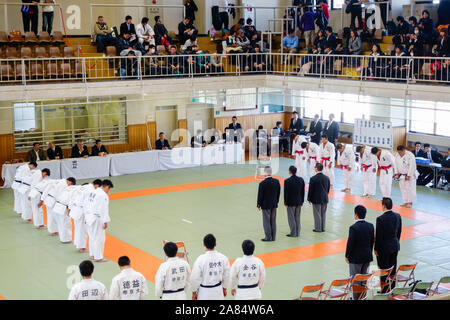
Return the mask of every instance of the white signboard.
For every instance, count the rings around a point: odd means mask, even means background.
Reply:
[[[374,121],[363,119],[356,119],[355,122],[353,136],[353,144],[360,145],[365,145],[379,147],[388,149],[393,150],[393,130],[391,122],[384,122]]]

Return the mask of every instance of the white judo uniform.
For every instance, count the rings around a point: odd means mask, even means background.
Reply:
[[[293,143],[292,151],[292,155],[295,156],[295,166],[297,169],[297,175],[305,180],[306,180],[307,172],[307,168],[306,164],[307,162],[306,153],[306,149],[301,148],[301,144],[307,140],[302,136],[297,136],[299,137],[296,142]]]
[[[362,175],[363,187],[364,191],[364,195],[369,195],[374,196],[376,193],[376,184],[377,174],[378,160],[376,156],[371,153],[371,149],[369,147],[365,147],[363,154],[360,160]]]
[[[95,260],[99,260],[103,259],[104,246],[105,242],[105,233],[104,224],[110,222],[109,211],[109,199],[107,193],[101,188],[97,188],[87,194],[85,201],[83,205],[85,216],[85,220],[88,227],[89,243],[89,248],[91,255]]]
[[[19,214],[22,214],[22,199],[21,194],[19,190],[22,184],[22,178],[26,175],[31,171],[28,164],[24,164],[18,167],[17,167],[13,183],[11,187],[13,189],[14,195],[14,211]]]
[[[307,161],[309,162],[309,166],[310,178],[314,176],[316,174],[315,170],[315,166],[318,161],[320,161],[320,149],[318,145],[310,141],[308,151],[306,152],[307,156]]]
[[[22,204],[21,203],[22,213],[22,220],[32,220],[32,212],[31,203],[29,199],[29,195],[33,182],[41,177],[42,177],[41,171],[37,169],[27,171],[22,177],[22,183],[19,189],[20,196]]]
[[[353,179],[355,160],[355,154],[353,150],[353,148],[354,147],[346,145],[342,153],[338,151],[338,165],[342,166],[343,181],[346,189],[351,189],[353,184]]]
[[[64,243],[72,242],[72,224],[71,219],[68,212],[71,199],[79,187],[75,185],[68,186],[66,185],[63,189],[62,185],[56,196],[56,202],[53,208],[53,212],[55,215],[58,226],[60,241]]]
[[[207,252],[199,256],[195,262],[192,272],[191,281],[191,289],[194,293],[198,291],[198,300],[223,300],[224,298],[223,289],[227,289],[229,284],[230,268],[228,258],[222,254],[216,251],[207,251]]]
[[[73,219],[74,225],[74,244],[77,249],[85,249],[87,242],[87,226],[85,222],[84,210],[83,205],[87,194],[96,189],[94,187],[92,184],[88,184],[78,187],[73,193],[70,201],[69,202],[69,209],[70,211],[69,216]]]
[[[389,151],[385,150],[381,150],[380,158],[378,159],[378,163],[380,171],[379,184],[382,196],[382,197],[386,197],[391,198],[391,192],[393,175],[395,171],[395,160],[393,154]]]
[[[230,283],[230,288],[233,289],[237,287],[235,297],[236,300],[256,300],[262,298],[261,290],[264,284],[265,278],[265,269],[264,264],[258,257],[244,255],[244,256],[236,259],[231,268]]]
[[[335,180],[334,176],[335,158],[335,146],[330,142],[328,142],[324,145],[322,142],[320,145],[320,160],[324,167],[323,172],[323,174],[327,176],[330,180],[330,184],[334,186],[334,180]],[[329,166],[331,162],[331,169]]]
[[[395,174],[400,174],[399,182],[399,186],[401,191],[402,197],[404,203],[411,203],[416,201],[416,181],[418,176],[417,167],[414,154],[412,152],[405,150],[404,156],[402,157],[397,153],[395,157]],[[408,176],[410,180],[406,180],[406,176]]]
[[[67,183],[65,179],[57,179],[53,180],[50,180],[43,192],[41,199],[44,203],[46,207],[47,215],[47,228],[48,232],[52,234],[60,231],[58,229],[58,225],[57,214],[53,210],[56,203],[56,196],[62,189],[67,187]]]
[[[116,276],[112,280],[109,295],[109,300],[143,300],[147,297],[148,293],[148,289],[146,280],[144,276],[140,273],[134,270],[130,267],[124,269]]]
[[[186,260],[176,257],[168,258],[167,261],[161,264],[157,272],[155,279],[155,293],[156,297],[165,300],[186,300],[187,298],[186,293],[190,291],[191,272],[190,267]]]
[[[50,179],[47,177],[43,178],[41,170],[36,170],[40,174],[33,174],[33,179],[32,184],[30,188],[29,195],[32,217],[34,226],[39,227],[44,225],[43,212],[42,206],[38,207],[43,190]]]
[[[75,284],[72,288],[69,295],[68,300],[108,300],[108,296],[106,288],[102,283],[93,279],[82,279],[80,283]]]

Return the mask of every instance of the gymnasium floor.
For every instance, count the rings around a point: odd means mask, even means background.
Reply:
[[[308,203],[303,206],[301,218],[302,230],[299,238],[289,238],[285,236],[289,231],[285,209],[281,200],[277,218],[278,229],[276,242],[264,243],[259,240],[263,237],[262,220],[256,208],[256,199],[258,182],[254,182],[255,165],[247,163],[240,165],[213,166],[117,177],[112,178],[115,187],[112,191],[110,206],[111,222],[107,230],[105,256],[113,261],[95,265],[94,278],[104,283],[109,290],[111,279],[120,271],[115,262],[120,255],[129,255],[135,268],[147,277],[149,288],[149,299],[155,299],[153,281],[157,268],[163,259],[162,240],[183,240],[189,249],[191,266],[198,255],[203,252],[202,239],[206,233],[214,233],[218,241],[217,249],[232,259],[242,255],[240,245],[243,240],[250,239],[256,242],[256,254],[262,258],[266,266],[267,278],[263,293],[263,299],[294,299],[304,285],[325,281],[327,287],[331,280],[348,277],[348,266],[344,260],[344,255],[348,228],[353,222],[353,208],[355,204],[363,204],[369,208],[367,220],[374,223],[381,210],[379,201],[364,199],[358,196],[346,196],[340,192],[333,192],[327,215],[326,233],[314,234],[312,208]],[[17,217],[12,208],[13,198],[11,189],[0,189],[0,298],[11,299],[66,299],[69,293],[68,287],[79,277],[76,266],[89,255],[77,253],[72,245],[62,244],[45,230],[37,230]],[[403,217],[403,233],[398,263],[402,264],[419,262],[416,272],[416,279],[438,281],[442,276],[450,275],[450,194],[446,191],[418,187],[418,202],[414,204],[414,209],[395,208]],[[294,161],[290,159],[280,158],[280,171],[276,175],[283,178],[287,177],[287,169]],[[398,185],[393,183],[393,197],[395,204],[402,204]],[[356,176],[353,194],[362,195],[361,176]],[[340,169],[336,169],[336,190],[343,189]],[[381,199],[378,189],[375,199]]]

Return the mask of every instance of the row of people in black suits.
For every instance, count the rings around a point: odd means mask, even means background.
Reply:
[[[72,147],[71,154],[71,158],[85,158],[91,156],[96,156],[109,154],[106,148],[103,144],[101,140],[96,140],[96,144],[92,147],[92,151],[90,155],[87,147],[82,140],[77,140],[77,144],[76,145]]]
[[[27,162],[34,162],[38,161],[63,159],[64,158],[62,150],[60,146],[56,146],[54,142],[50,142],[46,154],[44,152],[40,147],[39,143],[33,143],[33,149],[27,153]],[[76,146],[72,147],[71,154],[71,158],[76,158],[94,156],[99,156],[101,153],[106,154],[108,153],[106,147],[102,144],[101,140],[96,140],[96,144],[92,148],[91,154],[90,155],[87,148],[81,140],[78,140]]]
[[[382,202],[383,214],[376,218],[376,231],[373,224],[365,221],[367,211],[365,207],[360,205],[356,206],[354,210],[354,217],[356,221],[349,229],[349,233],[345,255],[345,260],[349,265],[350,277],[359,274],[367,274],[370,264],[373,260],[373,252],[375,253],[379,269],[388,269],[394,267],[390,276],[393,276],[397,268],[397,258],[400,247],[400,238],[402,230],[402,220],[400,215],[392,211],[393,205],[392,199],[383,197]],[[382,293],[387,292],[388,288],[387,284],[389,280],[385,277],[381,277]],[[359,294],[355,293],[353,298],[358,300]],[[396,285],[392,282],[392,288]]]
[[[431,148],[430,144],[424,144],[422,150],[421,146],[421,142],[415,142],[415,147],[413,153],[417,159],[417,157],[429,159],[431,163],[441,163],[444,157],[441,153]],[[419,166],[418,165],[417,169],[419,173],[419,176],[417,180],[417,185],[421,185],[424,186],[430,183],[434,178],[434,173],[432,169],[427,167]]]

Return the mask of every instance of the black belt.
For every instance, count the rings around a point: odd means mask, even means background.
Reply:
[[[165,290],[164,289],[163,294],[168,294],[181,292],[185,290],[185,288],[181,288],[177,290]]]
[[[200,287],[207,288],[214,288],[219,286],[222,285],[222,282],[220,282],[214,285],[208,286],[210,285],[202,285],[201,283]]]
[[[22,183],[22,181],[17,180],[13,180],[18,183]]]
[[[69,206],[59,201],[55,201],[58,203],[66,207],[67,207]]]
[[[238,288],[241,289],[247,289],[254,288],[258,287],[258,284],[253,284],[255,285],[238,285]]]
[[[53,195],[49,194],[47,195],[53,198],[55,198]]]
[[[31,186],[30,184],[23,182],[22,182],[24,185]]]

